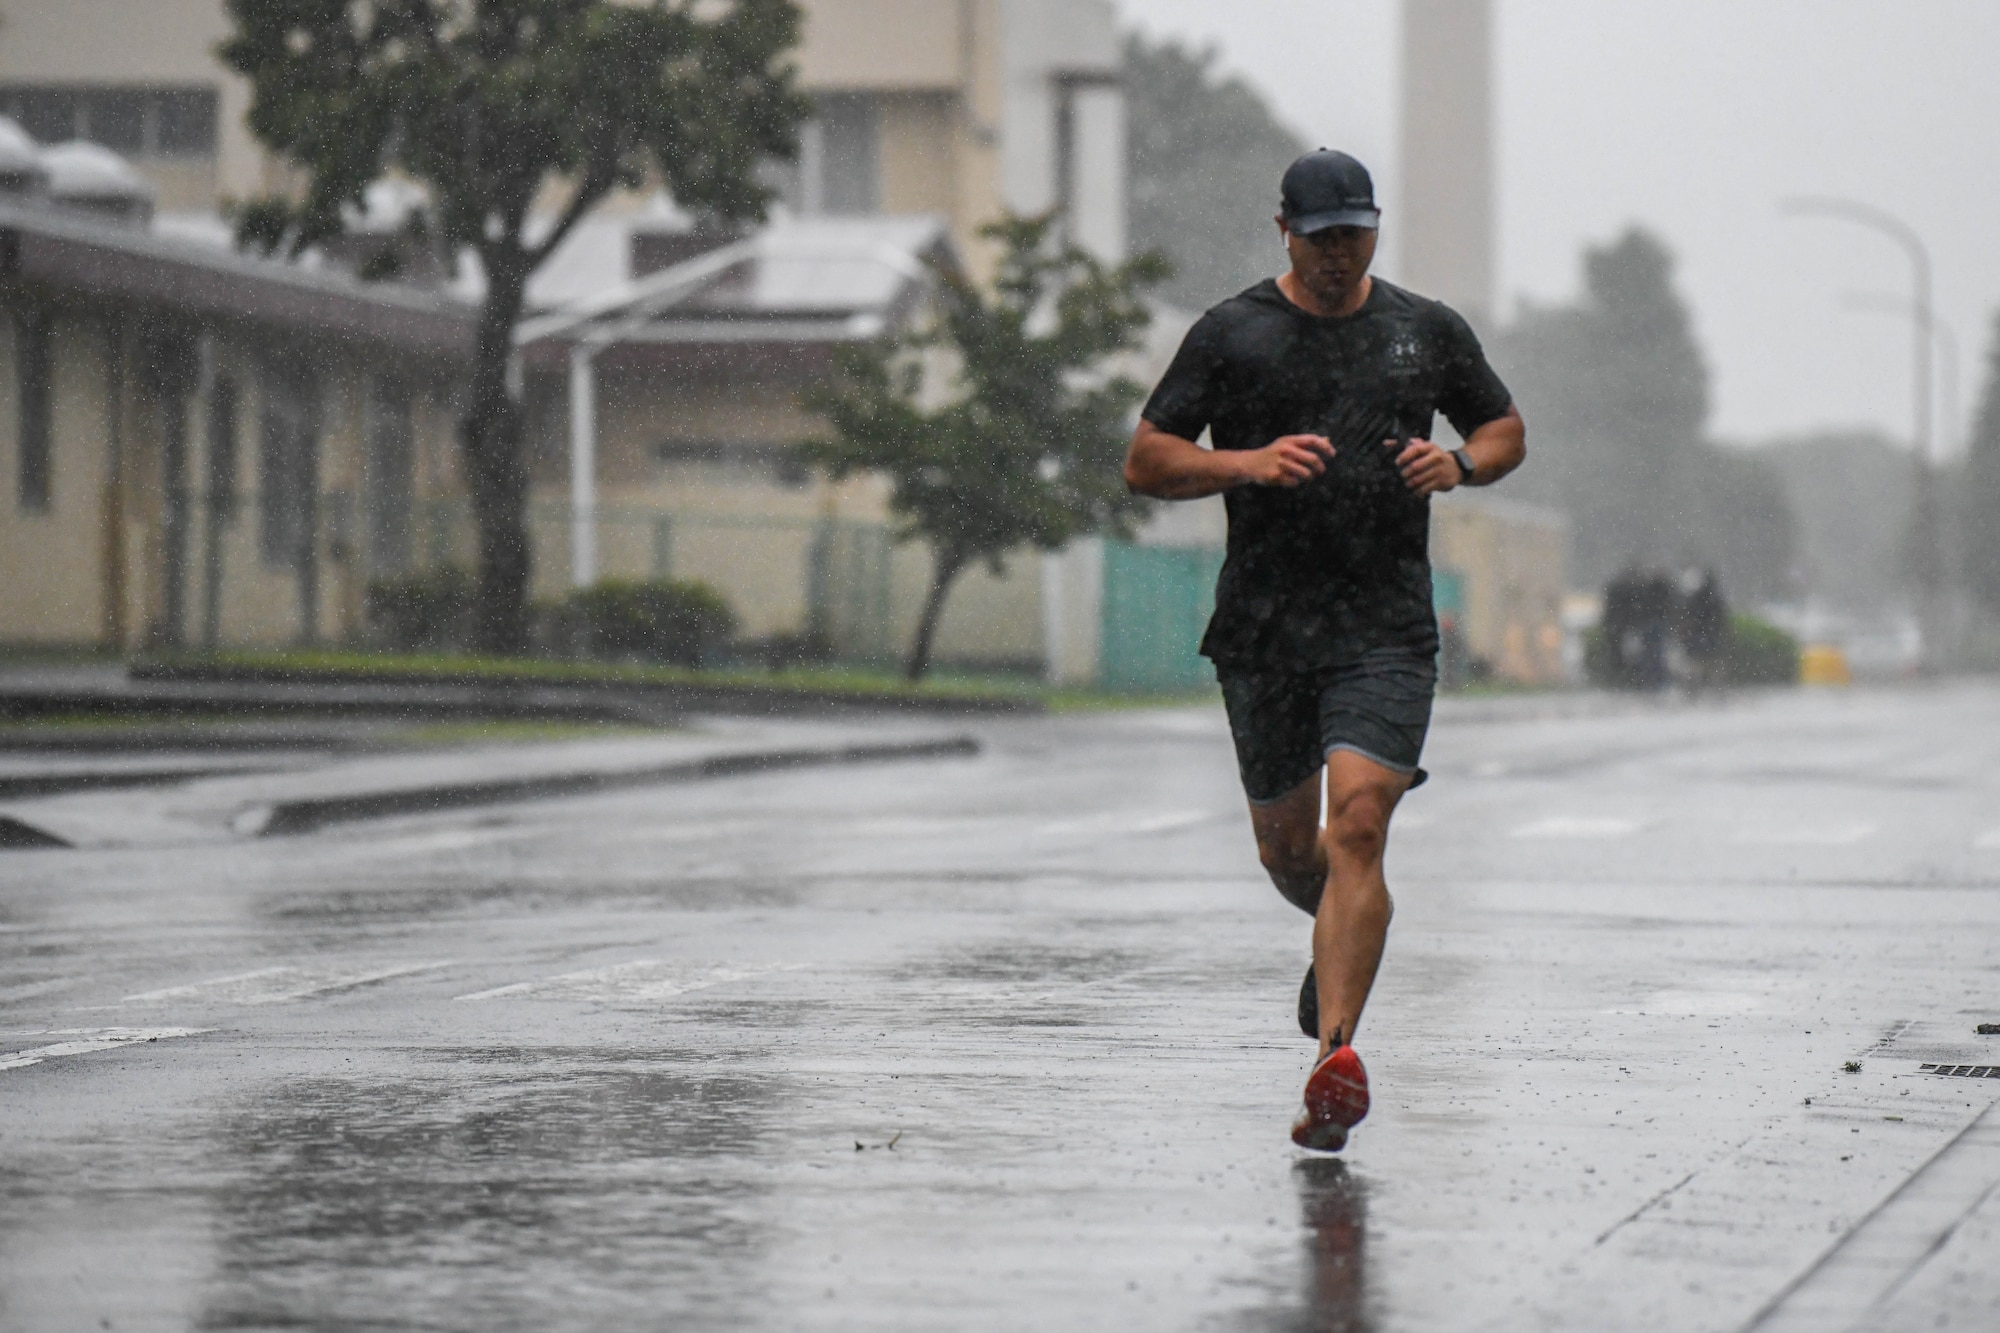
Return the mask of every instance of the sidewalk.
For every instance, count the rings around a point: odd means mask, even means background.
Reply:
[[[276,770],[201,778],[164,790],[89,790],[37,799],[0,801],[0,823],[11,828],[14,845],[114,848],[193,845],[306,832],[329,824],[782,768],[974,755],[979,743],[962,732],[895,718],[816,723],[705,719],[689,730],[656,737],[463,747],[445,751],[372,756]]]

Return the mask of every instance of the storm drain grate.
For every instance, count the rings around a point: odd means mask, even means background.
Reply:
[[[2000,1065],[1966,1065],[1932,1064],[1920,1064],[1920,1072],[1928,1072],[1943,1076],[1978,1078],[2000,1078]]]

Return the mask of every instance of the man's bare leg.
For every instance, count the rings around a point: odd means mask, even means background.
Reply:
[[[1314,959],[1320,1021],[1320,1055],[1331,1049],[1335,1034],[1351,1043],[1380,964],[1393,907],[1382,870],[1387,831],[1395,806],[1410,784],[1410,777],[1348,751],[1334,751],[1325,769],[1327,824],[1321,830],[1318,776],[1271,803],[1250,808],[1262,862],[1282,896],[1315,916]]]
[[[1326,764],[1327,824],[1323,836],[1328,867],[1326,887],[1316,914],[1313,939],[1320,1012],[1320,1055],[1327,1054],[1336,1033],[1350,1044],[1377,975],[1394,906],[1384,878],[1383,861],[1390,818],[1412,778],[1351,752],[1335,750]]]

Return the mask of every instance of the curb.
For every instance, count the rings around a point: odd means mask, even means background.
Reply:
[[[127,670],[130,681],[145,685],[361,690],[384,695],[394,691],[414,691],[400,707],[428,705],[454,711],[533,709],[586,711],[630,720],[635,709],[777,716],[834,711],[872,711],[954,716],[1037,714],[1047,711],[1039,699],[905,695],[779,686],[603,680],[559,680],[472,675],[455,676],[395,671],[374,672],[187,665],[162,662],[137,662]],[[278,696],[266,696],[274,704],[283,707]]]
[[[351,681],[228,682],[140,678],[121,689],[0,688],[0,719],[21,720],[63,715],[140,719],[344,718],[365,717],[443,721],[469,718],[482,719],[660,725],[674,709],[660,706],[670,703],[542,686],[501,687],[435,682],[425,689]]]
[[[55,772],[0,776],[0,800],[30,799],[81,792],[178,785],[206,778],[238,777],[266,771],[257,765],[200,768],[177,767],[173,768]]]
[[[73,843],[24,821],[5,814],[0,814],[0,850],[36,850],[74,847]]]
[[[790,769],[922,758],[968,757],[980,754],[980,743],[970,736],[934,740],[723,754],[640,769],[612,772],[581,772],[300,799],[245,806],[231,819],[231,830],[245,837],[273,837],[307,833],[336,824],[457,809],[521,800],[541,799]]]

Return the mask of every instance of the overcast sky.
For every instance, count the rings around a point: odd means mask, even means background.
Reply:
[[[1746,442],[1824,426],[1872,425],[1907,440],[1911,421],[1910,327],[1905,318],[1848,309],[1849,293],[1909,293],[1909,264],[1889,241],[1850,223],[1780,218],[1777,201],[1792,194],[1846,195],[1897,213],[1926,238],[1935,263],[1939,312],[1960,338],[1960,422],[1975,403],[2000,291],[2000,2],[1973,0],[1496,0],[1501,309],[1574,295],[1581,249],[1638,222],[1658,232],[1679,256],[1678,278],[1714,374],[1714,433]],[[1396,110],[1400,5],[1389,0],[1117,0],[1128,19],[1151,31],[1217,43],[1227,66],[1249,78],[1308,144],[1345,147],[1376,168],[1379,195],[1393,211],[1398,185]],[[1384,247],[1383,273],[1395,277],[1393,227]]]

